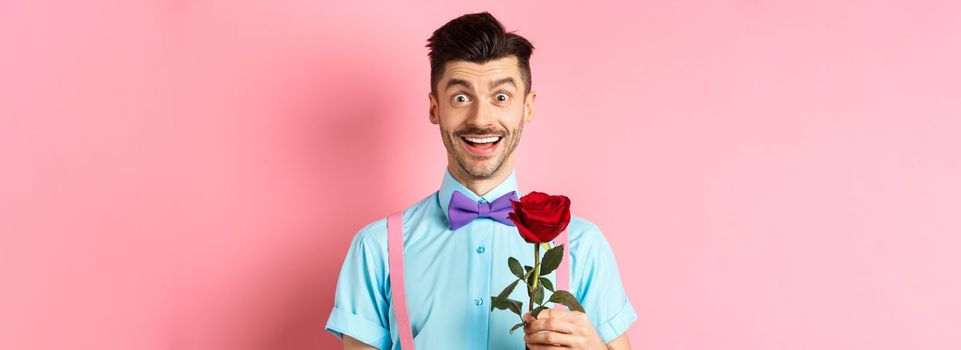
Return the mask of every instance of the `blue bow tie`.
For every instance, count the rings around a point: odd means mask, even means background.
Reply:
[[[515,226],[513,222],[508,218],[508,214],[513,211],[510,199],[517,200],[517,197],[515,190],[501,196],[490,203],[480,203],[473,200],[462,193],[455,190],[452,194],[448,208],[448,216],[450,223],[450,229],[455,230],[465,225],[478,217],[488,217],[509,226]]]

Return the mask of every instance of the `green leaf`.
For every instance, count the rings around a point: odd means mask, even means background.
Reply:
[[[504,300],[497,300],[497,298],[493,296],[491,298],[491,311],[493,311],[496,307],[496,309],[505,310],[507,309],[507,304],[506,299]]]
[[[550,308],[542,305],[535,308],[531,311],[532,316],[536,319],[541,311]]]
[[[521,265],[517,259],[511,256],[508,260],[509,267],[511,272],[520,279],[524,280],[525,276],[525,275],[521,266]]]
[[[528,286],[532,286],[532,281],[531,277],[534,271],[533,267],[527,266],[525,266],[526,273],[524,275],[522,279],[523,279]]]
[[[526,323],[522,322],[515,325],[511,328],[510,333],[511,334],[516,330],[526,325],[524,324]]]
[[[545,286],[544,287],[552,292],[554,292],[554,288],[551,281],[545,277],[541,277],[539,281],[541,285]]]
[[[513,291],[516,286],[520,280],[516,280],[510,284],[497,296],[492,298],[492,307],[491,311],[493,311],[493,308],[497,306],[506,301],[508,297]],[[505,308],[500,308],[503,309]]]
[[[541,269],[540,274],[544,276],[550,273],[556,269],[560,264],[561,260],[564,255],[564,245],[560,245],[551,249],[546,252],[542,261],[541,262]]]
[[[539,305],[543,305],[544,295],[544,286],[541,284],[539,284],[536,289],[533,295],[533,301],[534,303]]]
[[[578,301],[573,295],[566,291],[558,290],[551,297],[548,301],[567,306],[571,311],[576,311],[585,312],[583,308]]]
[[[549,300],[550,302],[557,303],[567,306],[570,310],[575,311],[585,312],[583,308],[578,301],[573,295],[566,291],[562,290],[558,290],[552,294]]]
[[[519,316],[522,316],[522,313],[523,303],[519,301],[511,299],[506,299],[507,308],[509,309]]]

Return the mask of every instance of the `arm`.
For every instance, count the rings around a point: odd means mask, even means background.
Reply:
[[[344,345],[344,350],[377,350],[377,348],[371,346],[365,343],[359,341],[349,336],[344,335],[343,339]]]
[[[631,348],[626,333],[630,325],[636,320],[637,316],[627,296],[620,278],[620,274],[613,251],[598,227],[582,218],[572,216],[570,227],[575,227],[570,233],[572,268],[570,289],[583,307],[592,312],[585,314],[584,312],[549,309],[542,310],[537,319],[532,318],[529,312],[522,316],[527,324],[525,328],[525,343],[550,346],[561,343],[570,348],[610,349],[619,350]]]
[[[613,340],[607,344],[608,349],[613,350],[629,350],[631,349],[626,332],[617,337]]]
[[[328,319],[326,330],[336,336],[342,341],[344,349],[388,349],[390,345],[390,332],[387,327],[388,313],[390,308],[385,289],[386,275],[386,218],[364,227],[357,233],[352,241],[339,276],[334,299],[334,306]]]

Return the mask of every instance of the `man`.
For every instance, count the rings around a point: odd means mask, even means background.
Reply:
[[[512,161],[525,124],[533,120],[536,92],[531,90],[529,59],[534,46],[520,35],[505,32],[503,26],[487,12],[460,16],[437,29],[429,39],[431,76],[429,120],[438,127],[449,158],[440,189],[402,211],[407,310],[417,349],[521,349],[525,342],[530,349],[630,349],[625,331],[638,316],[625,295],[612,249],[596,225],[574,214],[568,227],[570,256],[570,289],[587,313],[546,309],[535,319],[528,313],[523,316],[528,325],[522,332],[508,333],[519,320],[515,313],[489,309],[490,298],[516,279],[507,268],[507,257],[517,257],[522,264],[533,265],[532,246],[521,238],[515,226],[482,215],[467,222],[454,222],[447,214],[456,191],[478,203],[489,204],[514,192],[520,197]],[[325,329],[341,338],[345,349],[398,349],[398,334],[389,276],[386,217],[364,226],[354,237],[339,276],[334,307]],[[516,288],[511,299],[528,301],[525,288]]]

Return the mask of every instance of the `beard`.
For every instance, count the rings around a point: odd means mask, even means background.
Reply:
[[[450,133],[445,132],[441,129],[445,146],[448,154],[452,155],[458,166],[474,179],[482,179],[491,177],[500,170],[503,164],[514,151],[519,143],[523,129],[523,119],[514,130],[502,132],[492,129],[485,129],[469,128]],[[502,137],[497,146],[499,150],[494,154],[482,159],[470,154],[460,136],[465,134],[498,135]]]

